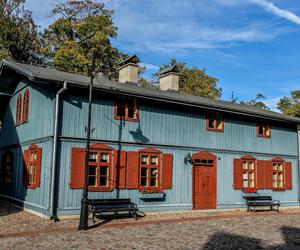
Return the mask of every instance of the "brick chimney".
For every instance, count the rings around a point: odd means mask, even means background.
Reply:
[[[122,83],[130,82],[133,83],[137,83],[138,81],[138,72],[140,59],[135,55],[126,59],[120,63],[119,63],[118,67],[119,65],[118,71],[119,69],[119,82]]]
[[[177,91],[179,90],[179,70],[177,65],[175,65],[170,67],[169,67],[159,72],[159,79],[160,89],[166,91],[166,90]]]

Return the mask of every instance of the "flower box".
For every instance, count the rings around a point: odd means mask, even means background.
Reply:
[[[165,198],[165,193],[140,193],[140,199],[151,200],[155,200],[159,199],[160,200]]]

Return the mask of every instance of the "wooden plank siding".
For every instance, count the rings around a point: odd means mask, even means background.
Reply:
[[[139,108],[140,122],[124,122],[114,119],[114,99],[110,96],[95,93],[93,103],[92,136],[92,143],[104,143],[117,150],[132,151],[137,151],[150,146],[158,149],[164,153],[173,154],[173,180],[172,189],[165,190],[166,196],[165,201],[148,202],[141,200],[139,191],[123,189],[110,192],[93,192],[89,193],[89,198],[131,198],[133,202],[137,203],[142,211],[163,211],[192,209],[192,165],[184,160],[187,154],[193,154],[202,150],[206,150],[217,156],[217,208],[232,208],[243,207],[242,190],[233,190],[233,159],[246,155],[252,155],[258,160],[270,160],[275,157],[279,156],[292,163],[293,189],[282,192],[275,192],[271,190],[259,190],[259,194],[270,195],[275,199],[279,199],[285,205],[299,205],[299,165],[298,140],[296,126],[280,123],[271,122],[272,130],[272,138],[260,138],[256,136],[256,118],[245,118],[239,115],[224,114],[224,133],[207,131],[206,126],[206,110],[183,108],[175,105],[171,106],[160,103],[139,102]],[[3,120],[4,126],[0,136],[0,156],[7,148],[11,148],[15,153],[14,176],[13,185],[2,193],[19,200],[25,200],[25,205],[44,214],[48,214],[49,204],[52,156],[55,98],[55,89],[32,83],[28,86],[28,82],[20,82],[5,112]],[[71,148],[76,147],[85,147],[87,112],[88,91],[84,91],[80,94],[70,88],[63,95],[61,109],[57,166],[57,184],[56,191],[58,211],[59,215],[79,213],[80,202],[82,193],[82,189],[69,189]],[[34,143],[43,149],[42,162],[41,187],[34,190],[27,190],[22,187],[22,150],[29,147],[30,143]],[[15,112],[18,94],[24,92],[26,88],[30,88],[30,107],[28,123],[15,127]]]

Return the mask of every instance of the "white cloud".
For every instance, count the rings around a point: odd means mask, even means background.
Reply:
[[[141,66],[145,66],[147,70],[153,71],[157,71],[159,68],[159,66],[157,65],[145,63],[140,63]]]
[[[278,7],[273,3],[266,0],[250,0],[250,2],[262,7],[262,8],[271,13],[278,16],[286,19],[296,24],[300,25],[300,17],[288,10],[282,9]]]
[[[277,108],[277,104],[282,97],[273,97],[275,98],[266,99],[262,101],[270,108],[270,110],[277,112],[280,111]]]

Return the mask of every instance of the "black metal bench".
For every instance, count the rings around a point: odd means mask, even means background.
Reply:
[[[138,209],[136,204],[135,204],[129,199],[89,199],[89,204],[88,208],[89,214],[93,214],[92,215],[93,222],[95,222],[95,216],[98,215],[100,216],[109,213],[117,214],[119,212],[129,212],[129,216],[133,216],[136,220],[137,218],[137,213]]]
[[[278,200],[273,200],[271,196],[244,196],[242,197],[246,200],[247,210],[248,211],[252,211],[251,208],[252,206],[254,212],[256,211],[256,207],[270,207],[270,210],[273,210],[274,207],[277,207],[277,212],[279,212],[280,201]]]

